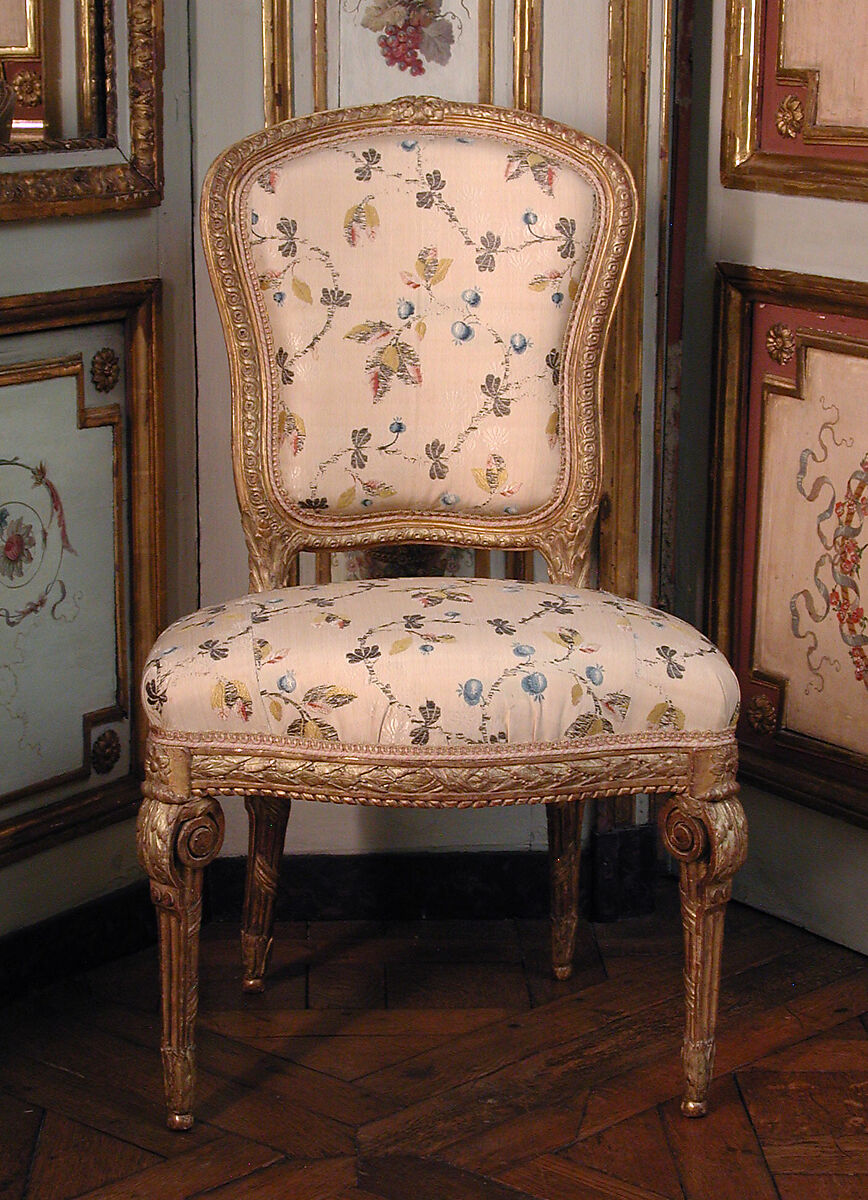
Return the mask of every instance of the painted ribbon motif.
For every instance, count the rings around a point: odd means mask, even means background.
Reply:
[[[856,680],[868,686],[868,657],[864,648],[868,643],[868,622],[860,598],[859,577],[863,547],[859,545],[859,538],[868,509],[868,452],[848,479],[843,498],[839,500],[834,484],[828,476],[820,475],[806,491],[805,480],[811,463],[821,464],[828,459],[828,446],[824,439],[826,432],[837,446],[849,444],[835,436],[834,428],[839,418],[838,410],[833,405],[834,417],[820,427],[818,439],[821,455],[808,447],[801,452],[796,485],[799,492],[808,502],[814,502],[826,487],[831,499],[817,518],[817,536],[826,551],[817,559],[814,569],[814,587],[823,605],[817,605],[811,591],[804,587],[790,598],[791,627],[794,637],[807,640],[806,661],[814,679],[808,686],[822,692],[825,684],[822,672],[823,665],[836,665],[826,655],[817,657],[818,639],[814,629],[801,627],[807,616],[818,625],[833,611],[837,618],[840,636],[848,649]],[[832,588],[827,587],[824,576],[831,575]],[[835,522],[830,533],[826,530],[829,521]]]

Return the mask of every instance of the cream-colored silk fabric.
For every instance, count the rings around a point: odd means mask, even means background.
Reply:
[[[157,641],[144,673],[143,699],[154,729],[253,732],[363,744],[434,745],[524,744],[661,730],[723,731],[734,722],[738,704],[738,684],[724,657],[699,633],[673,616],[604,593],[562,586],[494,580],[428,578],[348,582],[254,594],[195,613],[169,627]]]
[[[572,299],[580,293],[599,224],[598,198],[593,184],[575,169],[494,139],[378,136],[320,149],[268,167],[246,185],[242,209],[247,259],[269,348],[275,400],[267,414],[271,477],[284,502],[349,514],[399,509],[463,511],[497,515],[532,511],[553,497],[561,465],[558,382],[563,339]]]

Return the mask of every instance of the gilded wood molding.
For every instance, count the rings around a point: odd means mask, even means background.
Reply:
[[[515,107],[524,111],[541,112],[542,82],[543,6],[542,0],[515,0],[514,13],[514,38],[513,91]]]
[[[733,733],[605,736],[558,743],[452,749],[338,745],[268,736],[163,732],[149,735],[145,795],[165,803],[184,803],[187,796],[248,794],[403,807],[481,807],[546,802],[567,796],[585,798],[637,792],[686,793],[715,802],[734,794],[737,757]],[[189,791],[172,773],[180,751],[190,756]]]
[[[129,679],[139,679],[153,640],[166,623],[161,377],[160,281],[141,281],[25,296],[0,297],[0,335],[4,336],[123,321],[125,329],[127,401],[126,414],[128,501],[127,529],[130,542],[130,588],[131,598]],[[142,768],[147,722],[136,693],[125,702],[132,707],[131,771],[125,778],[109,783],[84,785],[77,794],[0,822],[0,864],[14,861],[133,814],[141,795],[138,779]],[[113,485],[119,491],[124,482],[119,472]],[[87,409],[92,420],[101,410]]]
[[[609,88],[607,141],[626,161],[640,188],[633,256],[625,274],[622,300],[612,327],[606,362],[605,384],[603,489],[599,525],[599,585],[623,596],[635,596],[638,585],[638,532],[640,475],[644,285],[645,260],[644,203],[646,170],[647,86],[650,39],[649,7],[644,0],[612,0],[609,11]]]
[[[162,74],[164,57],[162,0],[127,0],[128,53],[129,156],[119,164],[89,165],[87,151],[117,148],[117,140],[112,135],[113,111],[110,104],[107,119],[109,137],[102,139],[80,139],[57,145],[58,149],[77,156],[76,164],[54,169],[32,169],[29,165],[16,171],[0,171],[0,220],[35,219],[155,206],[162,201]],[[14,153],[23,162],[30,157],[27,143],[3,147],[0,154]],[[107,70],[114,71],[110,37],[107,41]],[[111,17],[111,6],[105,7],[107,22]]]
[[[720,174],[723,186],[741,189],[827,197],[842,200],[865,200],[868,196],[868,128],[849,125],[823,125],[818,116],[818,94],[823,81],[817,69],[796,69],[784,63],[784,36],[789,0],[728,0],[726,31]],[[839,35],[847,38],[847,30],[842,28]]]
[[[125,649],[127,644],[127,573],[125,565],[123,515],[123,488],[121,438],[121,411],[117,404],[87,407],[85,402],[83,357],[79,354],[64,358],[22,362],[0,367],[0,388],[37,383],[63,378],[74,379],[76,395],[76,425],[79,430],[106,427],[111,428],[113,493],[111,501],[114,574],[114,653],[117,665],[115,703],[82,714],[82,755],[80,765],[62,773],[30,783],[8,792],[0,779],[0,808],[32,794],[48,790],[90,776],[93,768],[92,755],[93,730],[102,725],[121,719],[129,709],[130,683]],[[46,476],[43,462],[37,468],[4,457],[0,458],[1,466],[12,466],[33,476],[30,487],[48,489],[50,501],[56,511],[62,503],[54,484]],[[16,627],[33,606],[29,605],[15,614],[0,606],[0,614],[8,627]],[[51,606],[50,587],[56,595],[58,582],[55,578],[36,603],[47,601],[46,608]],[[63,532],[64,546],[71,551],[67,543]],[[48,537],[45,530],[43,545]]]
[[[804,396],[807,352],[824,351],[864,360],[868,355],[868,284],[725,264],[718,266],[714,426],[710,468],[709,575],[706,597],[706,618],[709,634],[733,661],[742,685],[743,711],[739,729],[742,775],[783,796],[858,824],[868,825],[868,767],[864,756],[785,726],[782,718],[788,681],[761,668],[756,658],[761,533],[772,516],[765,506],[764,439],[770,436],[769,397]],[[823,451],[807,448],[800,468],[816,463],[818,480],[800,500],[796,484],[801,455],[794,454],[792,504],[823,496],[819,508],[829,507],[843,482],[837,477],[821,483]],[[837,651],[842,673],[857,669],[843,641]],[[834,437],[837,404],[831,395],[823,412],[833,424],[824,440]],[[836,551],[830,530],[816,552],[831,561]],[[788,593],[780,599],[790,622],[797,618]],[[865,449],[855,444],[851,453],[857,468]],[[792,508],[784,515],[789,527],[795,518]],[[818,704],[829,705],[830,697],[818,694]],[[819,592],[817,614],[823,613]]]

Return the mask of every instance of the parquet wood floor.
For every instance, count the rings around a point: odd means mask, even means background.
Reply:
[[[582,929],[575,979],[559,985],[548,976],[545,922],[285,923],[279,930],[269,989],[261,996],[241,996],[237,928],[217,924],[203,931],[198,1124],[190,1134],[165,1129],[158,1046],[156,955],[147,950],[0,1010],[0,1200],[480,1200],[865,1200],[868,1195],[868,960],[746,908],[729,906],[716,1074],[709,1117],[689,1123],[680,1116],[681,948],[676,889],[666,882],[654,917]]]

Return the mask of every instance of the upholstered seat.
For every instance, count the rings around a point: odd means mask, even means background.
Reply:
[[[163,1063],[171,1127],[188,1128],[193,1121],[194,1041],[202,870],[221,848],[222,800],[243,796],[251,824],[241,939],[244,989],[262,991],[270,951],[280,862],[292,799],[444,809],[533,803],[545,805],[551,862],[552,967],[560,980],[570,976],[576,940],[582,808],[587,800],[642,793],[664,797],[657,808],[665,845],[680,862],[686,958],[685,1114],[703,1114],[712,1070],[724,908],[747,843],[735,776],[738,685],[723,657],[701,634],[667,614],[586,587],[603,475],[601,420],[605,346],[635,227],[636,191],[620,157],[589,137],[527,113],[409,97],[377,108],[314,114],[253,135],[220,155],[205,182],[202,216],[206,257],[230,354],[234,478],[250,562],[250,596],[200,610],[166,629],[153,648],[142,683],[150,730],[137,841],[159,915],[163,1001]],[[484,552],[539,551],[551,582],[453,578],[330,582],[330,553],[346,549],[396,545],[464,547]],[[317,552],[317,585],[297,587],[299,552]]]
[[[143,699],[154,729],[254,733],[356,744],[459,747],[491,743],[525,744],[576,740],[600,735],[729,729],[737,714],[739,686],[725,658],[692,627],[668,614],[601,592],[564,586],[485,579],[428,578],[348,582],[259,593],[193,613],[168,628],[155,645],[144,674]]]

